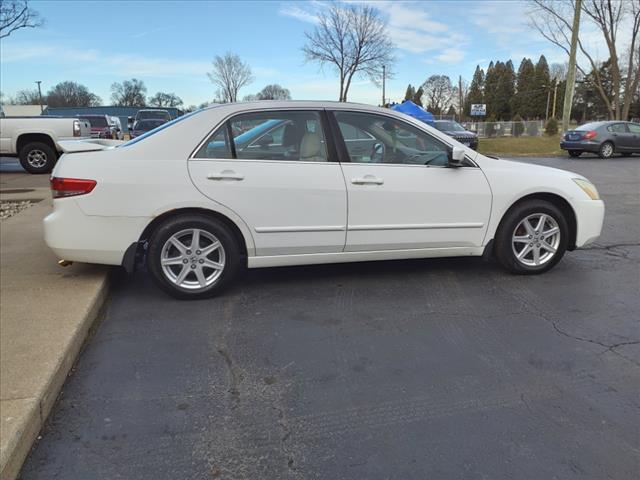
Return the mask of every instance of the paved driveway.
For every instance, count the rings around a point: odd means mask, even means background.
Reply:
[[[318,478],[327,479],[468,479],[637,478],[640,473],[640,192],[640,158],[604,160],[537,159],[532,161],[576,170],[595,181],[607,203],[606,230],[599,244],[569,254],[551,273],[533,277],[512,276],[478,259],[442,259],[256,270],[247,273],[243,282],[217,299],[194,302],[173,301],[156,289],[144,272],[117,281],[103,322],[81,357],[42,436],[23,469],[24,479],[216,479]]]

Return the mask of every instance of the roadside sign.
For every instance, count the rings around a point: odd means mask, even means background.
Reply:
[[[470,110],[470,115],[473,116],[485,116],[486,114],[486,104],[472,104]]]

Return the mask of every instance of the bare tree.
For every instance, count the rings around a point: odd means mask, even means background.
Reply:
[[[25,105],[39,105],[40,101],[39,97],[39,93],[37,89],[24,89],[17,92],[14,98],[10,98],[9,101],[10,104]],[[43,101],[46,105],[46,96],[43,96]]]
[[[216,93],[222,103],[231,102],[236,102],[238,97],[238,93],[241,88],[253,82],[254,79],[249,65],[242,62],[238,55],[228,51],[224,56],[216,56],[213,62],[213,71],[207,74],[212,83],[220,88]]]
[[[291,95],[289,90],[283,87],[278,84],[272,84],[264,87],[257,95],[259,100],[291,100]]]
[[[145,106],[146,101],[145,98],[147,90],[143,81],[134,78],[120,83],[113,83],[111,86],[112,98],[113,105],[118,106],[128,106],[141,107]]]
[[[38,12],[29,7],[27,0],[0,0],[0,38],[8,37],[13,32],[22,28],[36,28],[43,25],[43,21]]]
[[[49,90],[46,96],[46,102],[49,107],[81,107],[98,106],[103,101],[100,97],[90,92],[87,87],[72,81],[66,81],[57,84]]]
[[[453,86],[449,77],[445,75],[431,75],[422,85],[423,93],[426,100],[426,108],[431,112],[435,114],[442,114],[452,103],[454,95],[457,91]]]
[[[382,77],[383,66],[387,66],[387,74],[394,61],[393,52],[394,47],[388,35],[385,21],[382,20],[374,8],[367,4],[347,5],[332,3],[327,10],[318,14],[318,24],[312,33],[306,33],[307,43],[302,49],[307,60],[318,62],[321,67],[328,64],[338,72],[340,82],[339,101],[346,101],[351,82],[355,75],[363,75],[377,83]]]
[[[581,10],[586,19],[599,29],[607,45],[611,71],[612,95],[608,95],[605,83],[599,72],[602,62],[595,58],[582,39],[578,37],[578,49],[587,60],[589,67],[577,64],[578,70],[585,76],[593,71],[597,90],[609,112],[609,117],[613,119],[626,119],[635,93],[640,83],[640,68],[637,57],[640,49],[640,0],[583,0]],[[532,0],[534,6],[530,15],[530,23],[542,36],[555,45],[562,48],[568,55],[572,29],[571,20],[575,5],[575,0]],[[619,26],[626,21],[630,22],[630,38],[622,40],[628,44],[626,59],[620,60],[619,50],[623,45],[618,38]]]
[[[183,105],[183,100],[174,93],[157,92],[154,96],[148,99],[148,104],[152,106],[161,107],[178,107]]]

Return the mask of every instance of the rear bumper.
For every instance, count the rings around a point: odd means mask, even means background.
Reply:
[[[44,219],[44,238],[46,243],[59,258],[71,261],[112,265],[122,265],[125,253],[132,243],[137,242],[143,230],[152,219],[144,217],[113,217],[89,216],[84,214],[75,199],[71,198],[54,200],[54,211]]]
[[[573,205],[576,216],[577,224],[576,247],[582,247],[596,240],[601,235],[605,212],[605,206],[603,200],[586,200],[573,203]]]
[[[561,150],[572,150],[597,153],[599,151],[600,145],[599,143],[586,141],[569,141],[561,140],[560,145]]]

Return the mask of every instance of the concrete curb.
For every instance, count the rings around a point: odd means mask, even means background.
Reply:
[[[44,244],[41,233],[41,221],[50,209],[49,202],[43,201],[2,222],[2,282],[0,286],[2,321],[0,377],[2,388],[0,394],[0,480],[14,480],[19,473],[22,465],[45,422],[84,343],[107,298],[109,283],[109,269],[77,264],[65,270],[55,265],[55,257]],[[14,278],[21,273],[13,264],[23,249],[33,256],[34,247],[38,250],[33,258],[25,259],[24,279]],[[36,287],[26,291],[25,286],[35,281],[47,283],[45,287]],[[24,244],[15,244],[18,238]]]

